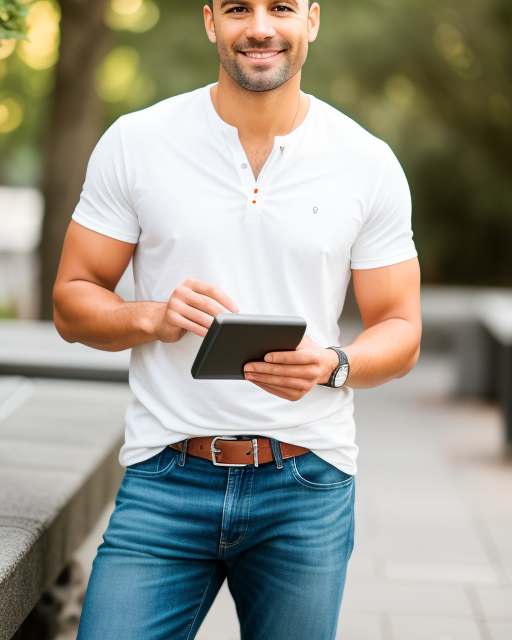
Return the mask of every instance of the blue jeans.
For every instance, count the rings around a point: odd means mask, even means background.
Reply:
[[[128,467],[117,496],[115,508],[94,562],[81,617],[78,640],[193,640],[225,578],[235,603],[243,640],[335,640],[348,561],[353,548],[354,528],[354,479],[311,452],[283,461],[277,441],[273,441],[274,461],[256,467],[216,467],[208,460],[182,453],[169,447],[151,458]]]

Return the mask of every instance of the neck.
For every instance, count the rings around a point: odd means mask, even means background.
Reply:
[[[298,127],[305,118],[308,108],[308,100],[303,98],[299,110],[301,71],[287,82],[275,90],[263,92],[255,92],[244,89],[229,76],[221,65],[218,84],[211,88],[212,102],[218,114],[224,121],[238,129],[240,138],[267,139],[272,139],[276,136],[283,136],[288,134],[294,118],[296,116],[292,130]]]

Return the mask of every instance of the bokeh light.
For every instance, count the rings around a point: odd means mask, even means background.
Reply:
[[[10,56],[14,50],[16,45],[16,39],[10,39],[8,40],[0,41],[0,59],[4,59]]]
[[[111,7],[114,12],[121,15],[131,15],[135,13],[140,10],[141,5],[143,4],[143,0],[112,0]]]
[[[32,4],[27,19],[27,32],[28,40],[20,42],[17,51],[20,58],[30,67],[34,69],[46,69],[52,67],[58,59],[60,13],[56,5],[47,0],[43,0]]]
[[[23,119],[24,111],[23,103],[19,97],[9,93],[2,93],[0,96],[0,133],[9,133],[19,127]]]
[[[106,24],[113,30],[128,30],[136,33],[140,33],[148,31],[156,25],[160,18],[160,11],[156,3],[151,0],[112,0],[107,10],[105,17]]]
[[[108,102],[119,102],[125,99],[129,94],[137,75],[140,62],[139,54],[135,48],[127,46],[119,46],[112,50],[103,60],[98,70],[96,78],[96,90],[99,96],[104,100]]]
[[[414,97],[415,90],[414,85],[406,76],[399,74],[394,74],[388,78],[385,84],[385,91],[386,95],[391,102],[397,106],[403,108],[407,108],[411,104]]]
[[[434,35],[434,44],[439,52],[452,66],[457,73],[462,77],[469,80],[474,80],[479,77],[482,71],[482,66],[475,54],[467,44],[461,31],[453,25],[448,23],[441,23],[436,29]]]

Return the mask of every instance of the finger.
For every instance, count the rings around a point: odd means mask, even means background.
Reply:
[[[251,372],[275,376],[297,378],[312,379],[320,375],[320,370],[315,364],[301,365],[293,365],[273,364],[258,362],[249,362],[244,368],[244,372]]]
[[[213,321],[213,317],[196,308],[190,306],[182,300],[176,298],[171,301],[169,308],[180,316],[208,330]]]
[[[265,361],[275,363],[300,365],[316,363],[318,358],[316,351],[312,349],[301,349],[303,350],[270,352],[264,356]]]
[[[169,323],[173,325],[184,329],[204,338],[208,331],[208,329],[189,320],[181,315],[170,309],[168,309],[166,313],[166,319]]]
[[[187,287],[181,285],[176,289],[171,301],[171,307],[175,299],[176,300],[180,300],[190,307],[199,310],[211,318],[213,318],[219,314],[229,313],[228,309],[220,304],[212,298],[195,292]]]
[[[193,279],[189,279],[185,282],[189,288],[195,292],[211,298],[216,301],[226,309],[235,313],[239,311],[238,307],[232,299],[222,290],[218,287],[202,281]]]
[[[267,375],[256,373],[247,373],[245,376],[246,380],[253,381],[294,390],[305,390],[306,381],[302,379]]]

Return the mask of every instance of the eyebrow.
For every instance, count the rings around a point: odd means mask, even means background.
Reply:
[[[247,6],[251,4],[250,2],[243,0],[224,0],[221,4],[220,9],[222,9],[226,6],[231,5],[243,6]],[[299,7],[297,0],[283,0],[287,3],[293,5],[297,8]],[[279,2],[276,3],[279,4]]]

